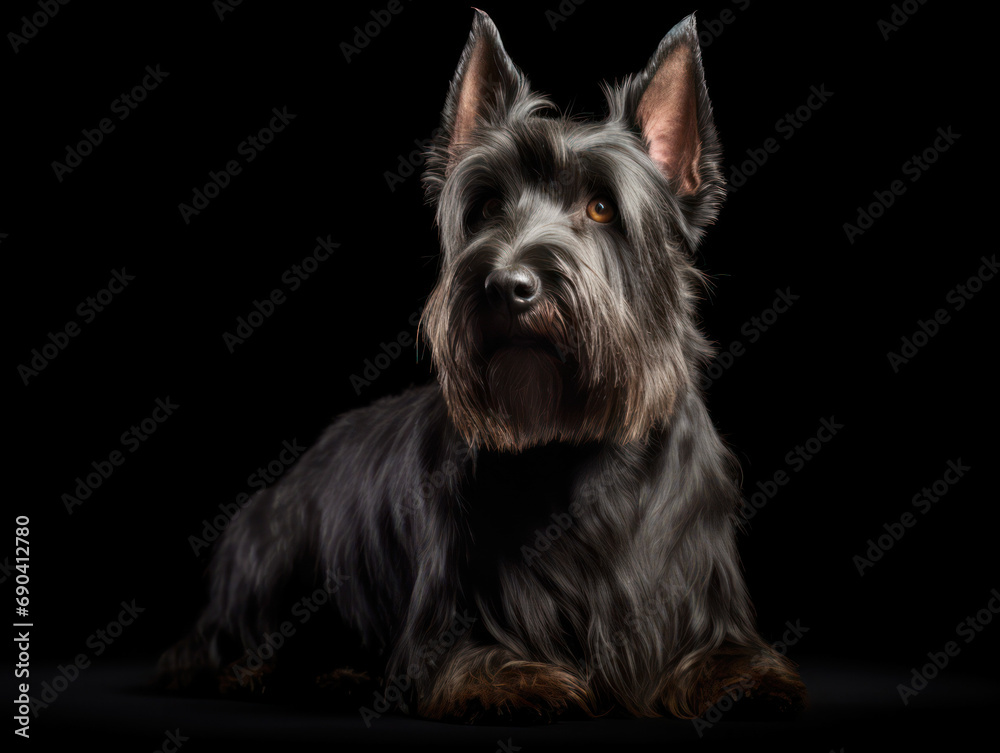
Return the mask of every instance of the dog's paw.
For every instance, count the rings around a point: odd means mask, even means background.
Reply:
[[[224,671],[220,672],[217,678],[217,687],[219,695],[235,698],[244,698],[259,697],[263,695],[270,684],[270,680],[274,670],[273,665],[266,663],[251,668],[242,662],[233,662]]]
[[[323,691],[350,691],[360,686],[365,686],[371,682],[369,675],[366,671],[358,671],[351,668],[340,668],[335,670],[318,675],[315,679],[317,689]]]
[[[808,696],[804,685],[790,666],[762,666],[744,665],[738,674],[724,678],[716,678],[712,688],[702,696],[701,713],[727,706],[726,718],[733,720],[760,720],[793,717],[805,711],[808,705]]]
[[[731,709],[726,712],[726,718],[734,721],[757,720],[773,720],[798,716],[808,707],[807,695],[803,684],[795,677],[788,677],[774,673],[764,673],[759,676],[742,679],[740,685],[729,690],[726,695],[731,699]],[[716,706],[722,705],[717,701]]]
[[[486,667],[465,676],[460,684],[435,698],[421,709],[421,715],[435,719],[485,725],[496,724],[527,725],[552,723],[559,716],[569,711],[582,711],[586,713],[589,708],[589,692],[577,676],[565,669],[549,664],[521,661],[510,661],[493,669]]]

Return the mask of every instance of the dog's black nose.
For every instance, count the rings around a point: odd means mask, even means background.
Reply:
[[[527,267],[521,266],[496,269],[488,275],[485,282],[486,295],[492,307],[499,309],[507,306],[511,314],[522,313],[530,309],[534,303],[538,300],[541,289],[541,282],[537,275]]]

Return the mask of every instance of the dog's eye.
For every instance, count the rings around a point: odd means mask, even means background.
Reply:
[[[616,211],[614,204],[610,200],[603,197],[598,197],[590,201],[587,207],[587,214],[589,218],[596,222],[603,223],[608,223],[615,219]]]
[[[482,207],[482,216],[485,218],[490,218],[494,217],[500,213],[501,205],[500,199],[494,197],[487,200]]]

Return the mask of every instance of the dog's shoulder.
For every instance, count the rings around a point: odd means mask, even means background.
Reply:
[[[427,385],[412,387],[399,394],[379,398],[369,405],[351,410],[335,418],[326,433],[340,436],[346,433],[378,436],[382,440],[396,434],[417,430],[420,425],[447,418],[446,408],[439,383],[434,382]]]
[[[342,473],[356,474],[366,469],[380,475],[388,469],[400,471],[428,453],[436,454],[453,433],[440,386],[435,382],[424,386],[412,387],[400,394],[381,398],[367,406],[354,409],[338,416],[317,441],[304,459],[304,466],[319,465],[327,472],[340,467]]]

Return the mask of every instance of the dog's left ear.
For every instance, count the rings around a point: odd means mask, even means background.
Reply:
[[[712,221],[724,190],[720,166],[720,150],[704,76],[694,13],[675,26],[661,42],[644,70],[628,81],[622,89],[624,116],[642,133],[650,156],[668,180],[675,193],[701,214],[694,222],[700,226]]]

